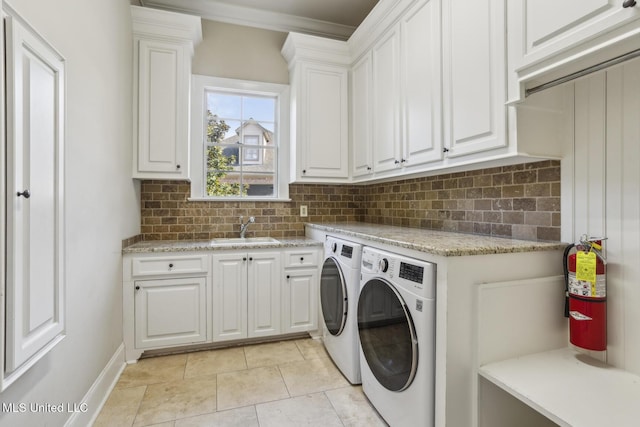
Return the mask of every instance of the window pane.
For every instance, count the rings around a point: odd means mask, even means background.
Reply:
[[[275,150],[268,148],[260,148],[246,147],[242,146],[241,153],[242,168],[244,172],[252,172],[275,173],[276,167]]]
[[[247,196],[274,196],[274,184],[275,182],[274,175],[268,174],[257,174],[243,173],[243,181],[247,186]]]
[[[230,94],[207,92],[207,108],[214,114],[224,119],[239,119],[241,116],[241,97],[234,94]]]
[[[207,170],[214,170],[222,173],[227,172],[238,171],[240,159],[239,146],[209,146],[207,149]]]
[[[247,195],[248,186],[241,184],[241,174],[218,171],[207,171],[207,196],[243,196]]]
[[[247,119],[251,118],[257,121],[264,121],[273,122],[275,115],[275,98],[258,97],[244,96],[243,99],[243,118]]]
[[[240,140],[236,132],[240,127],[240,122],[233,120],[224,120],[213,114],[208,114],[207,119],[207,142],[218,143],[224,142],[225,143],[236,143]]]

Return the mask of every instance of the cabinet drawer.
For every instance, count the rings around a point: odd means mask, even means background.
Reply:
[[[309,250],[304,250],[288,251],[284,253],[284,268],[297,267],[301,267],[318,266],[318,250],[307,249]]]
[[[208,273],[208,255],[191,255],[189,256],[146,257],[138,257],[132,259],[132,277],[175,275],[179,275],[197,273]]]

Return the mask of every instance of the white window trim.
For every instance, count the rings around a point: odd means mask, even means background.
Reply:
[[[190,123],[191,129],[190,166],[191,174],[191,201],[290,201],[289,195],[288,176],[289,178],[290,114],[289,109],[290,89],[288,85],[221,78],[192,74]],[[277,127],[275,135],[278,144],[277,197],[210,197],[205,195],[206,183],[204,177],[204,140],[206,103],[205,96],[206,90],[221,90],[234,90],[239,93],[258,94],[277,97],[278,105],[276,113]]]

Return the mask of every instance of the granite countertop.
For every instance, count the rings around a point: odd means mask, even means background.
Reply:
[[[406,248],[441,256],[457,256],[491,254],[559,250],[565,249],[566,244],[561,242],[552,242],[530,241],[481,235],[450,232],[364,223],[327,223],[323,224],[307,223],[306,226],[322,231],[360,238],[375,242]]]
[[[136,243],[127,247],[122,250],[122,254],[141,253],[183,252],[208,251],[253,249],[278,248],[278,249],[287,248],[303,247],[322,246],[324,242],[320,242],[304,237],[288,237],[286,238],[276,238],[277,242],[272,242],[225,244],[217,244],[213,240],[191,241],[147,241]]]

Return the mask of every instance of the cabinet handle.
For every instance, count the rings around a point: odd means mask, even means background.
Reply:
[[[623,8],[626,8],[633,7],[637,4],[635,0],[625,0],[623,3]]]
[[[22,196],[27,199],[30,198],[31,195],[29,190],[27,189],[26,189],[22,192],[17,192],[17,196],[19,197]]]

